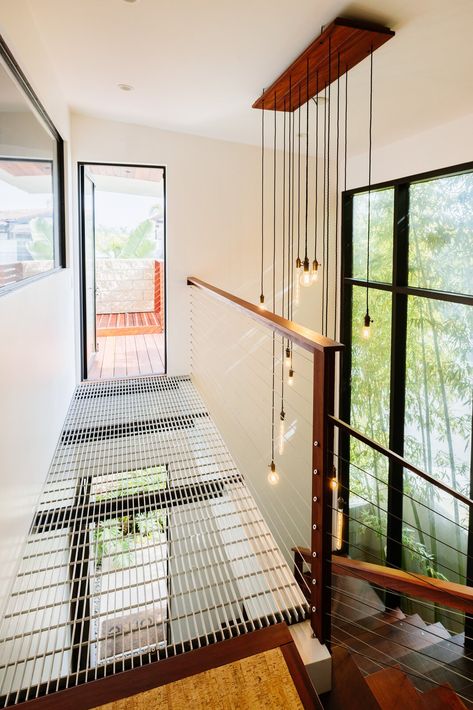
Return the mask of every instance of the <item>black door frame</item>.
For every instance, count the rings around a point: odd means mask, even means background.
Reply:
[[[80,342],[81,364],[81,381],[88,380],[87,345],[86,318],[86,273],[84,219],[84,174],[87,166],[111,166],[129,168],[140,168],[144,167],[162,170],[163,174],[164,220],[164,264],[163,275],[164,281],[163,285],[164,301],[164,374],[167,374],[168,364],[167,360],[168,342],[168,305],[167,282],[167,189],[166,166],[153,164],[95,161],[78,161],[78,190],[79,234],[79,287],[80,309]]]
[[[473,306],[473,296],[462,294],[437,291],[408,285],[409,192],[410,184],[473,171],[473,162],[458,165],[372,185],[348,190],[342,193],[342,259],[341,298],[341,339],[346,347],[342,360],[339,401],[341,418],[350,424],[351,400],[351,377],[352,363],[351,348],[352,318],[352,297],[353,285],[386,291],[392,293],[390,397],[390,417],[389,448],[402,456],[404,451],[404,431],[406,368],[407,300],[410,295]],[[353,278],[353,197],[358,194],[388,188],[394,189],[393,248],[393,270],[391,284]],[[402,568],[403,473],[402,467],[390,461],[388,481],[389,489],[387,507],[388,514],[386,535],[387,539],[386,565]],[[347,514],[349,510],[350,472],[350,436],[341,433],[340,440],[340,474]],[[466,583],[473,587],[473,515],[470,515],[466,573]],[[349,513],[345,517],[344,551],[349,552]],[[395,607],[399,602],[399,594],[389,593],[386,600],[386,606]],[[473,619],[467,616],[466,623],[468,635],[473,637]],[[470,494],[473,493],[473,443],[470,476]]]

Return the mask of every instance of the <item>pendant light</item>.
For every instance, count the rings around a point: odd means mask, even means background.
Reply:
[[[308,255],[308,216],[309,194],[309,67],[309,60],[307,57],[306,76],[306,94],[307,98],[306,105],[306,140],[305,163],[305,219],[304,234],[305,238],[304,243],[304,256],[302,272],[300,276],[300,284],[304,287],[308,287],[312,285],[312,280],[310,270],[310,263]]]
[[[318,152],[319,146],[319,101],[318,97],[319,87],[319,72],[317,68],[316,73],[316,88],[315,111],[315,188],[314,211],[314,256],[311,269],[311,279],[313,283],[318,280],[319,268],[320,265],[317,259],[317,248],[318,226],[318,213],[319,197],[318,184],[319,162],[319,156]]]
[[[299,82],[298,93],[298,158],[298,210],[297,231],[298,235],[297,238],[297,256],[295,266],[298,271],[302,266],[302,262],[300,256],[300,234],[301,194],[301,85]]]
[[[283,135],[283,153],[282,176],[282,228],[281,273],[282,282],[281,297],[281,314],[283,318],[285,314],[285,271],[286,249],[286,98],[284,98]],[[281,406],[279,418],[278,455],[283,456],[285,444],[285,423],[284,396],[284,387],[286,355],[288,351],[290,356],[290,351],[288,347],[284,348],[285,340],[283,337],[281,340]]]
[[[277,122],[276,99],[275,93],[274,102],[274,126],[273,149],[273,240],[272,263],[272,311],[276,314],[276,225],[276,208],[277,186]],[[273,330],[272,337],[272,388],[271,392],[272,396],[271,403],[271,462],[269,466],[270,470],[267,479],[270,485],[276,485],[280,479],[276,469],[274,458],[275,460],[275,366],[276,346],[275,333]]]
[[[371,222],[371,194],[372,172],[372,133],[373,111],[373,49],[371,46],[370,57],[370,79],[369,102],[369,142],[368,165],[368,203],[367,226],[367,242],[366,265],[366,311],[363,322],[362,335],[366,340],[370,337],[372,319],[369,312],[369,281],[370,259],[370,244]]]
[[[265,115],[264,100],[264,94],[265,90],[263,88],[263,95],[261,129],[261,262],[260,285],[259,307],[261,310],[265,310],[264,281],[264,161],[265,155],[264,132],[265,125],[264,124]]]

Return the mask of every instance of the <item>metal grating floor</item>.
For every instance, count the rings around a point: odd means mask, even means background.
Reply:
[[[244,481],[189,377],[160,376],[80,384],[76,391],[50,469],[0,627],[0,706],[6,706],[183,652],[280,621],[296,622],[306,618],[307,605]]]

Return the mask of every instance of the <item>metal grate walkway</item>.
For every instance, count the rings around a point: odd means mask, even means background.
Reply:
[[[76,390],[50,469],[0,627],[0,706],[6,706],[183,652],[280,621],[297,622],[306,617],[306,603],[246,485],[189,377],[159,377],[83,383]]]

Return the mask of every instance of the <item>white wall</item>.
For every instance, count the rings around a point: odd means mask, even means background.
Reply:
[[[259,299],[260,229],[260,148],[156,129],[72,114],[73,161],[152,164],[166,166],[166,195],[167,205],[166,222],[167,249],[168,369],[171,374],[189,373],[189,318],[187,276],[194,275],[254,302]],[[311,327],[320,328],[320,285],[302,294],[297,320]],[[267,216],[265,261],[267,297],[270,291],[272,230],[269,210]],[[272,185],[268,176],[266,183],[268,198],[266,209],[271,209]],[[266,165],[267,177],[271,168],[271,156],[268,150]]]
[[[0,296],[0,595],[0,609],[8,591],[17,563],[21,546],[32,520],[33,511],[39,490],[45,478],[74,385],[74,347],[72,270],[68,269],[31,284],[24,284],[16,291]],[[67,107],[56,87],[53,72],[48,62],[46,49],[38,39],[26,0],[2,0],[0,30],[5,40],[64,139],[69,140],[69,117]]]
[[[472,139],[473,125],[473,113],[450,122],[384,146],[378,146],[374,134],[373,166],[373,183],[382,182],[465,163],[473,161],[473,143]],[[367,155],[358,155],[350,157],[347,176],[349,189],[367,185],[368,179]]]
[[[140,126],[96,119],[74,114],[72,120],[73,162],[103,162],[148,164],[166,167],[167,231],[168,362],[170,374],[189,373],[189,324],[187,276],[193,274],[231,290],[237,290],[255,299],[254,281],[259,273],[256,258],[258,246],[258,148],[207,139]]]

